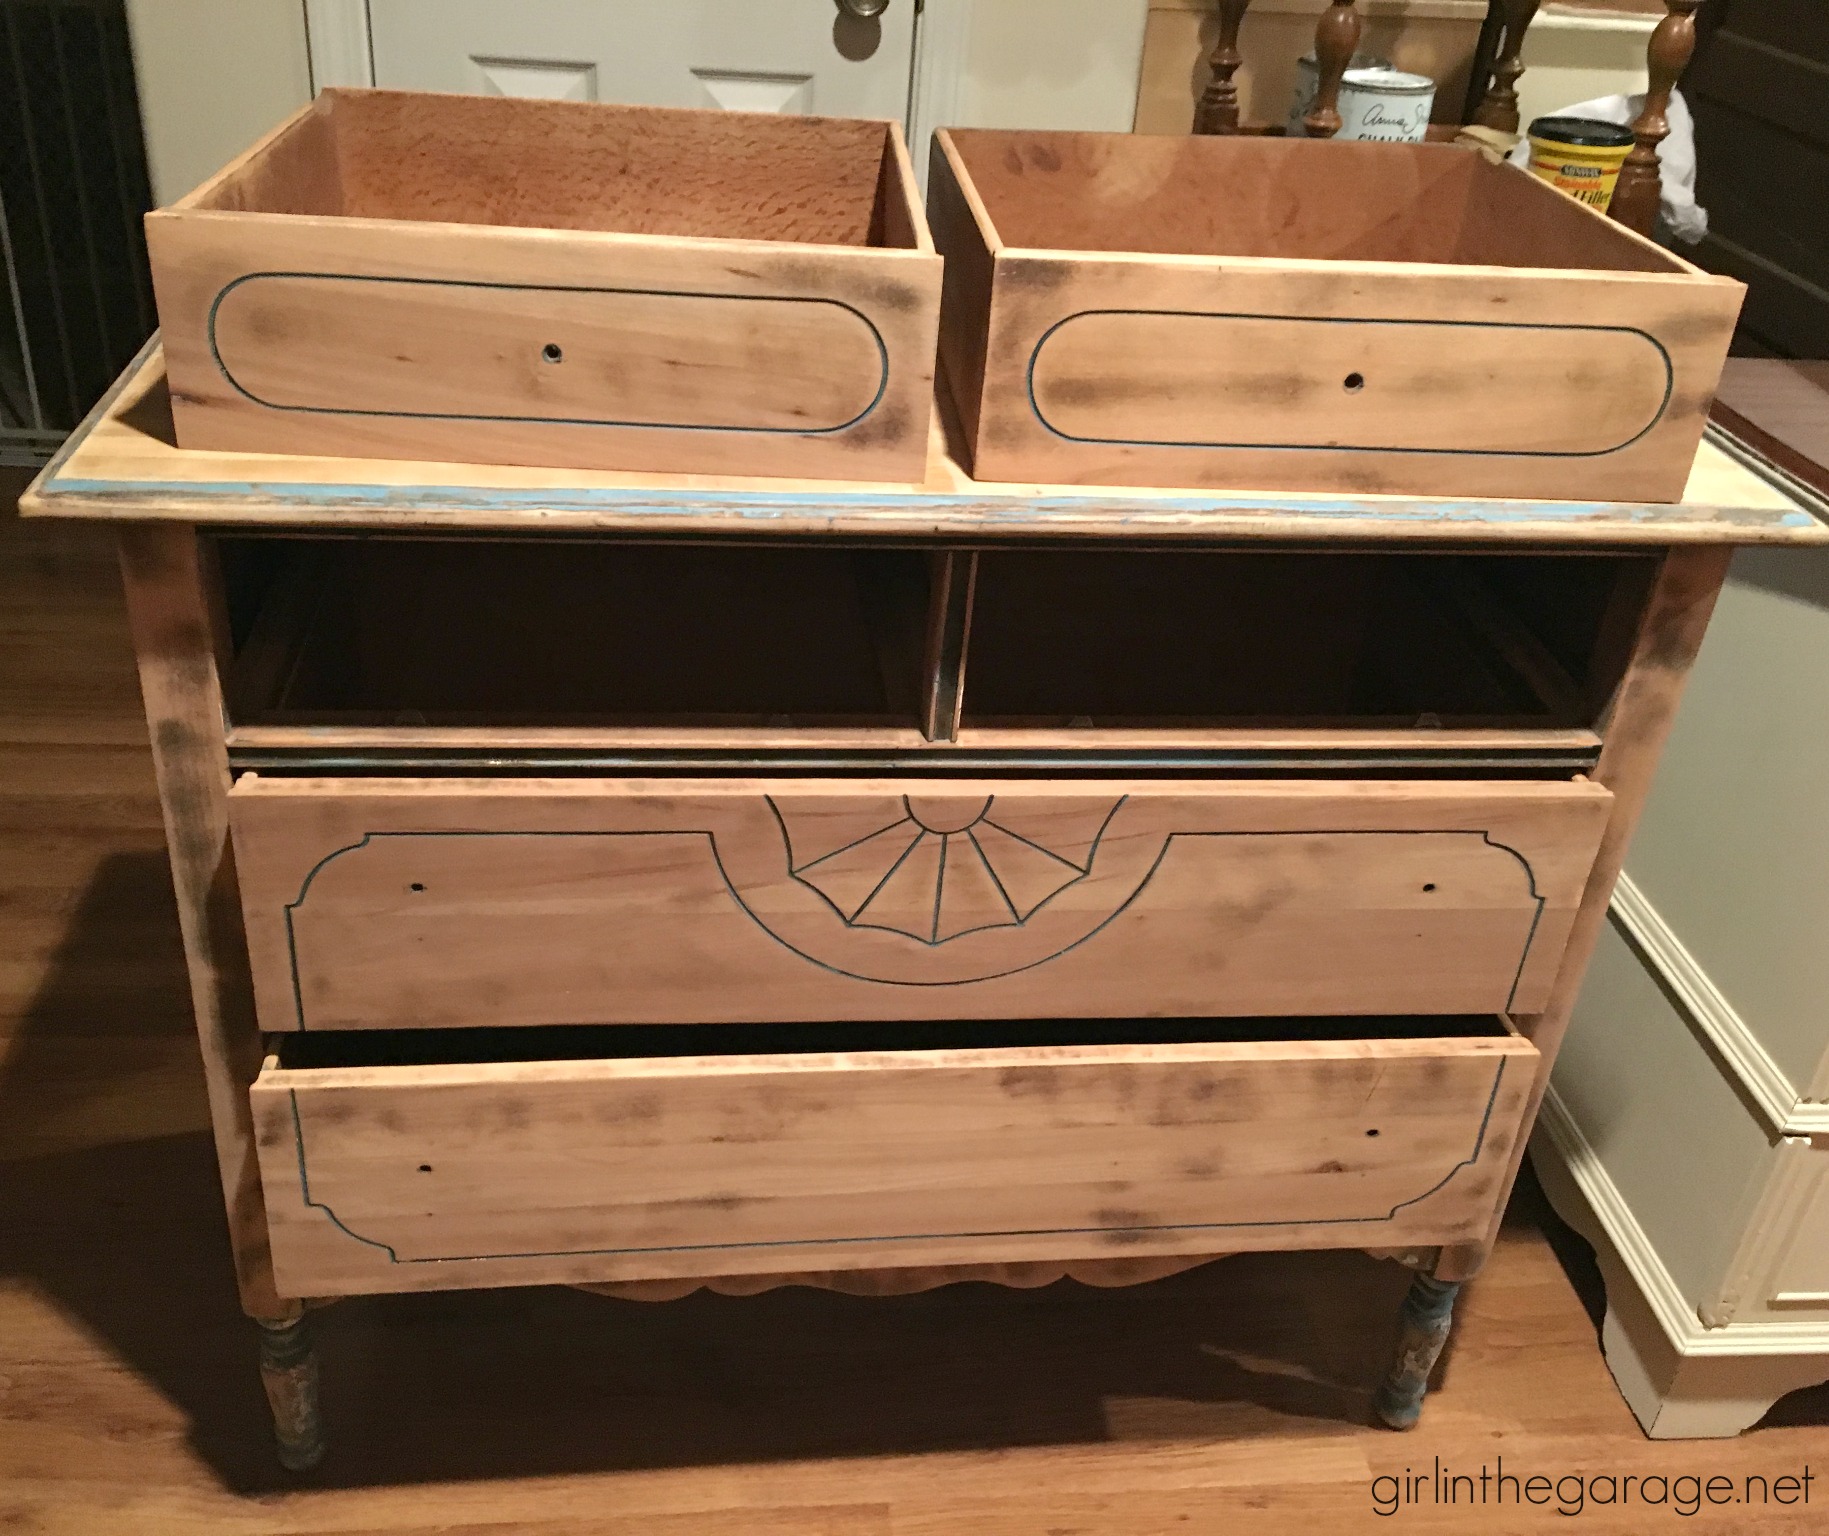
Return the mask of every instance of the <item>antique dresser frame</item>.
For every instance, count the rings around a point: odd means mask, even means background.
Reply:
[[[322,1453],[307,1305],[354,1291],[562,1282],[644,1296],[804,1281],[907,1289],[955,1278],[1142,1280],[1245,1248],[1348,1247],[1383,1253],[1415,1269],[1397,1362],[1376,1401],[1386,1423],[1413,1424],[1459,1287],[1485,1260],[1630,835],[1734,546],[1829,543],[1829,530],[1708,440],[1682,503],[1658,505],[989,486],[965,477],[938,413],[926,485],[914,489],[188,452],[175,447],[154,343],[39,478],[22,510],[115,525],[168,836],[241,1299],[257,1322],[283,1461],[306,1467]],[[494,622],[558,642],[509,692],[565,702],[567,638],[602,623],[669,623],[666,584],[729,565],[758,600],[818,550],[888,574],[869,605],[890,624],[891,725],[801,718],[761,690],[735,723],[663,711],[659,725],[515,718],[498,699],[468,725],[415,706],[411,667],[390,582],[448,568],[459,586],[414,588],[428,635]],[[1005,842],[1004,869],[1052,858],[1053,885],[986,919],[962,885],[925,928],[819,871],[799,836],[854,848],[885,801],[909,859]],[[1304,719],[1301,689],[1263,701],[1227,669],[1230,644],[1274,676],[1279,647],[1319,668],[1349,640],[1385,669],[1350,719]],[[1472,724],[1429,706],[1437,658],[1476,650],[1524,701],[1519,717]],[[367,674],[288,650],[309,610],[330,647],[379,624]],[[495,1023],[535,1025],[532,1066],[439,1049]],[[677,828],[724,839],[723,888],[701,852],[611,867],[595,849],[684,846]],[[658,1205],[624,1208],[615,1170],[702,1170]],[[715,692],[794,619],[780,611],[711,670],[676,674]],[[590,688],[673,687],[659,629],[653,647]],[[1096,704],[1071,698],[1105,635],[1118,659]],[[1206,661],[1140,650],[1158,619]],[[499,886],[482,907],[440,885],[454,870]],[[492,607],[490,581],[523,565],[534,585]],[[1167,718],[1220,677],[1233,702]],[[1366,592],[1379,595],[1358,631],[1327,628]],[[1122,690],[1150,685],[1147,720],[1122,720]],[[1059,613],[1071,587],[1117,614]],[[1577,642],[1558,647],[1555,616],[1580,610]],[[983,957],[1037,943],[1007,975]],[[1440,1163],[1433,1192],[1404,1158]],[[715,1054],[679,1056],[693,1029]],[[447,1153],[471,1184],[439,1182]]]

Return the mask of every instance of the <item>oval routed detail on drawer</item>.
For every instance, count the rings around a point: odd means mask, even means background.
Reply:
[[[247,398],[272,409],[342,415],[803,434],[838,433],[869,415],[887,387],[889,355],[876,327],[859,311],[837,300],[299,273],[256,273],[228,284],[209,313],[209,340],[224,377]]]
[[[1536,1073],[1530,1043],[1496,1027],[1459,1039],[1445,1022],[1441,1036],[913,1049],[368,1066],[268,1064],[251,1092],[276,1275],[289,1294],[1019,1260],[1216,1253],[1263,1247],[1438,1244],[1483,1236]]]
[[[1282,317],[1241,314],[1108,309],[1084,311],[1057,322],[1038,341],[1028,366],[1031,404],[1043,426],[1073,441],[1155,447],[1349,450],[1574,457],[1603,455],[1628,446],[1656,425],[1668,405],[1674,375],[1668,354],[1652,336],[1630,327]]]
[[[939,1018],[973,1016],[1533,1011],[1548,993],[1612,798],[1593,784],[1219,782],[882,784],[829,781],[703,780],[657,788],[641,781],[264,780],[254,776],[231,792],[237,861],[264,1027],[317,1030],[505,1024]]]

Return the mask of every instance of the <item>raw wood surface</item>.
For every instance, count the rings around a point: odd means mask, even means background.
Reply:
[[[263,1027],[274,1030],[616,1022],[1479,1012],[1541,1007],[1609,805],[1608,793],[1586,783],[1039,782],[294,779],[245,775],[232,792],[236,848]]]
[[[895,125],[403,93],[330,91],[251,156],[176,206],[148,216],[148,242],[172,376],[176,434],[191,448],[457,459],[572,467],[919,480],[924,470],[940,271],[924,222],[915,219],[906,153]]]
[[[270,1062],[252,1092],[278,1274],[289,1289],[315,1296],[501,1284],[660,1279],[720,1272],[1081,1259],[1313,1246],[1439,1244],[1485,1232],[1494,1178],[1507,1166],[1536,1053],[1513,1037],[1131,1045],[294,1069]]]
[[[27,515],[125,521],[189,520],[208,525],[437,531],[614,532],[651,536],[836,535],[886,541],[1026,542],[1120,537],[1141,542],[1453,541],[1553,545],[1826,543],[1829,529],[1778,489],[1706,441],[1697,450],[1682,504],[1311,495],[1180,489],[1101,490],[1050,484],[981,485],[970,478],[943,397],[931,428],[925,481],[917,491],[876,483],[546,470],[521,467],[181,450],[175,446],[162,353],[152,344],[20,501]]]
[[[938,260],[926,252],[832,248],[813,255],[779,243],[318,219],[169,211],[149,216],[148,234],[171,374],[175,433],[189,448],[640,470],[819,476],[914,483],[925,473],[940,279]]]
[[[1731,549],[1674,550],[1664,561],[1634,643],[1627,668],[1603,725],[1604,745],[1593,779],[1614,792],[1610,813],[1546,1006],[1538,1016],[1519,1020],[1542,1054],[1526,1124],[1533,1123],[1607,913],[1612,893],[1686,684],[1729,567]],[[1476,1272],[1499,1228],[1497,1215],[1486,1243],[1445,1251],[1438,1275],[1455,1280]]]
[[[1491,1262],[1466,1293],[1420,1441],[1368,1426],[1370,1396],[1387,1364],[1407,1272],[1349,1251],[1248,1255],[1130,1289],[962,1285],[884,1301],[801,1290],[634,1306],[555,1288],[349,1300],[318,1315],[334,1453],[305,1485],[274,1466],[251,1333],[234,1291],[159,814],[111,539],[93,530],[11,521],[0,489],[0,804],[7,820],[0,893],[0,1521],[45,1536],[274,1536],[934,1536],[1223,1530],[1243,1536],[1406,1529],[1457,1536],[1479,1529],[1645,1536],[1647,1509],[1590,1503],[1582,1516],[1422,1502],[1387,1520],[1373,1513],[1371,1478],[1444,1463],[1475,1470],[1499,1448],[1508,1473],[1789,1475],[1821,1458],[1829,1389],[1797,1394],[1738,1441],[1647,1443],[1609,1377],[1583,1297],[1600,1304],[1580,1245],[1566,1248],[1580,1294],[1542,1234],[1559,1228],[1523,1186]],[[1702,1529],[1812,1536],[1821,1512],[1773,1504],[1691,1521]]]
[[[1193,724],[1091,730],[963,725],[954,741],[927,741],[917,729],[892,727],[797,727],[791,730],[674,724],[639,727],[419,726],[376,721],[359,724],[236,724],[226,734],[231,751],[374,748],[476,752],[488,749],[569,750],[746,749],[756,751],[808,748],[859,751],[921,748],[1045,752],[1104,748],[1135,751],[1180,749],[1245,754],[1437,751],[1468,756],[1530,751],[1585,753],[1599,750],[1599,734],[1587,729],[1360,727],[1205,727]]]
[[[935,221],[942,254],[966,256],[948,291],[971,321],[941,324],[943,363],[967,404],[973,474],[983,481],[1024,481],[1046,474],[1090,484],[1188,483],[1376,493],[1564,496],[1581,493],[1677,502],[1682,496],[1744,290],[1667,255],[1518,170],[1451,146],[1331,145],[1238,136],[1181,139],[962,130],[952,135],[950,167],[976,188],[984,216]],[[959,338],[986,313],[984,354]]]
[[[825,245],[868,245],[878,217],[879,178],[891,138],[887,122],[398,91],[332,88],[175,206],[176,210],[338,215],[351,218],[775,240]]]
[[[1714,419],[1744,443],[1790,473],[1829,496],[1829,361],[1802,361],[1771,358],[1729,358],[1713,410]]]
[[[193,528],[152,525],[120,531],[121,569],[162,803],[198,1036],[209,1090],[219,1167],[243,1304],[251,1316],[277,1320],[297,1311],[297,1302],[281,1298],[274,1290],[247,1098],[261,1056],[243,936],[227,819],[230,778],[223,736],[223,703],[215,661],[219,639],[203,545]]]

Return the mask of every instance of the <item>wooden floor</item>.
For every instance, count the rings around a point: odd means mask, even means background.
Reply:
[[[1527,1190],[1492,1266],[1470,1290],[1440,1388],[1410,1436],[1366,1428],[1370,1391],[1385,1361],[1404,1275],[1356,1254],[1242,1258],[1136,1290],[1010,1292],[977,1285],[882,1302],[800,1291],[644,1305],[547,1290],[348,1301],[322,1319],[330,1461],[307,1481],[288,1480],[272,1462],[249,1330],[235,1308],[149,765],[109,544],[87,531],[18,524],[9,514],[19,476],[0,485],[0,1416],[0,1533],[445,1533],[985,1536],[1366,1530],[1639,1532],[1685,1527],[1671,1509],[1589,1507],[1577,1522],[1544,1508],[1409,1505],[1388,1521],[1375,1514],[1373,1477],[1444,1463],[1472,1473],[1502,1457],[1507,1475],[1794,1475],[1813,1460],[1829,1475],[1829,1393],[1799,1394],[1736,1443],[1649,1444],[1611,1386],[1585,1305],[1545,1237]],[[1824,1531],[1828,1486],[1809,1508],[1706,1508],[1687,1525],[1715,1530]]]

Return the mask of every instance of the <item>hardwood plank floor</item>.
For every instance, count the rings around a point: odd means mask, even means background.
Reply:
[[[1517,1475],[1783,1476],[1829,1460],[1829,1393],[1797,1394],[1738,1442],[1647,1443],[1604,1370],[1591,1315],[1544,1232],[1566,1244],[1578,1275],[1584,1257],[1525,1188],[1491,1267],[1466,1293],[1462,1325],[1419,1430],[1404,1437],[1365,1426],[1406,1276],[1353,1253],[1244,1257],[1134,1290],[953,1288],[913,1298],[870,1300],[801,1291],[641,1305],[550,1289],[345,1302],[321,1316],[331,1459],[310,1479],[290,1480],[273,1463],[248,1326],[236,1310],[153,790],[110,544],[98,532],[21,523],[0,516],[0,1531],[40,1533],[591,1536],[1138,1536],[1158,1532],[1649,1530],[1683,1527],[1673,1508],[1589,1504],[1575,1523],[1548,1507],[1415,1503],[1380,1518],[1374,1477],[1495,1466]],[[1706,1507],[1688,1524],[1713,1531],[1820,1532],[1826,1490],[1808,1507]],[[23,480],[0,484],[6,510]]]

